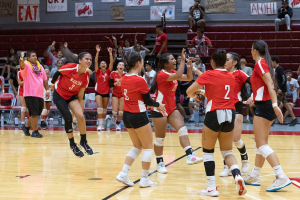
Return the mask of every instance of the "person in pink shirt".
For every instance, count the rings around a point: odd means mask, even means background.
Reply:
[[[33,130],[31,137],[41,138],[42,136],[38,131],[38,119],[42,112],[44,105],[44,87],[47,91],[46,98],[48,98],[50,94],[49,92],[49,88],[46,74],[43,67],[37,60],[37,56],[35,52],[27,52],[27,61],[24,61],[24,52],[21,52],[20,62],[21,73],[23,77],[23,94],[29,113],[30,117],[27,123],[23,129],[23,131],[26,136],[30,136],[29,128],[32,126]]]

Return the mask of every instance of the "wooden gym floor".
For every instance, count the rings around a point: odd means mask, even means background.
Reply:
[[[270,145],[279,157],[284,172],[293,180],[293,184],[278,192],[268,193],[264,190],[273,183],[275,175],[267,161],[261,172],[261,187],[247,186],[248,192],[246,196],[238,197],[232,177],[219,178],[219,174],[222,170],[222,159],[217,145],[215,149],[216,173],[216,182],[221,196],[215,198],[200,196],[200,190],[206,189],[206,178],[203,163],[195,165],[187,165],[185,161],[185,152],[180,146],[177,133],[167,133],[165,144],[164,159],[169,173],[164,175],[155,172],[156,164],[154,155],[150,171],[154,173],[149,177],[158,183],[157,187],[141,189],[138,187],[138,180],[141,176],[141,154],[132,166],[129,174],[131,181],[137,182],[133,187],[126,187],[115,180],[123,165],[125,157],[132,146],[129,136],[127,132],[104,132],[88,131],[87,139],[95,154],[90,156],[86,155],[81,158],[75,157],[69,148],[67,136],[62,130],[48,131],[40,131],[44,136],[41,140],[25,136],[21,130],[1,130],[0,134],[0,199],[52,199],[76,199],[110,199],[125,200],[200,199],[252,199],[257,200],[261,199],[284,200],[300,199],[300,132],[275,132],[270,137]],[[247,148],[250,159],[250,172],[253,168],[255,153],[253,135],[246,131],[242,136]],[[201,133],[193,133],[190,129],[189,138],[198,156],[202,157],[201,140]],[[240,156],[235,148],[233,151],[238,161],[241,167]],[[79,142],[79,135],[76,131],[75,141]]]

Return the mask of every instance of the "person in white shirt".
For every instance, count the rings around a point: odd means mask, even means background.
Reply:
[[[296,105],[297,97],[298,99],[299,95],[300,90],[298,81],[296,79],[292,78],[292,71],[290,70],[286,70],[287,82],[287,90],[288,94],[287,96],[293,97],[293,101],[294,105]]]
[[[144,75],[143,74],[143,78],[146,80],[149,90],[151,86],[151,84],[156,74],[156,73],[152,68],[152,64],[151,62],[147,60],[145,63],[145,68],[143,66],[142,71]],[[146,68],[146,70],[144,69]]]
[[[143,59],[144,61],[146,54],[147,56],[150,52],[151,51],[142,45],[136,44],[135,44],[133,52],[136,52],[140,54],[140,55]]]
[[[193,63],[193,67],[194,67],[201,72],[204,73],[206,70],[205,64],[203,64],[199,55],[196,55],[194,60],[195,62]],[[197,79],[199,75],[197,75],[194,71],[193,69],[193,80],[196,80]]]

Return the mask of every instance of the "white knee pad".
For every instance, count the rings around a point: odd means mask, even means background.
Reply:
[[[255,147],[256,153],[257,154],[261,155],[260,150]]]
[[[134,147],[128,152],[127,156],[132,158],[135,159],[138,157],[141,152],[141,150],[135,147]]]
[[[145,149],[143,150],[142,161],[145,162],[151,162],[152,161],[152,157],[153,151],[152,149]]]
[[[107,113],[107,109],[103,109],[103,113],[101,113],[106,115]]]
[[[118,114],[119,116],[123,116],[123,111],[119,111]]]
[[[21,107],[21,112],[26,112],[27,108],[25,107]]]
[[[244,145],[243,141],[241,139],[237,142],[234,142],[235,146],[239,149],[241,149]]]
[[[164,138],[156,138],[155,142],[153,143],[157,146],[164,146]]]
[[[221,151],[221,153],[223,157],[224,160],[226,156],[232,154],[232,150],[228,150],[230,151]]]
[[[183,127],[182,127],[178,130],[179,136],[184,136],[188,135],[187,127],[185,126]]]
[[[267,145],[264,145],[260,147],[259,146],[259,150],[261,154],[264,158],[266,158],[271,154],[274,152],[269,146],[270,145],[265,144]]]
[[[103,108],[98,107],[97,110],[97,114],[103,114]]]
[[[112,111],[113,116],[114,115],[117,115],[118,113],[119,112]]]
[[[43,109],[41,115],[47,115],[48,113],[47,109]]]
[[[214,153],[207,153],[203,152],[203,162],[215,161],[214,160]]]

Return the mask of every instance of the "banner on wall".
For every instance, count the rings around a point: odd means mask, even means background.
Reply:
[[[126,6],[148,6],[149,4],[149,0],[126,0]]]
[[[34,5],[34,4],[32,5],[18,5],[17,10],[17,21],[20,22],[38,22],[40,21],[39,10],[39,4]]]
[[[292,8],[300,8],[300,0],[289,0],[289,6]]]
[[[1,0],[0,3],[0,16],[8,16],[13,15],[14,1],[12,0]]]
[[[205,3],[205,13],[227,13],[225,14],[235,13],[235,0],[225,0],[227,1],[221,0],[206,0]]]
[[[119,2],[119,0],[101,0],[101,2]]]
[[[67,0],[47,0],[47,12],[58,12],[67,11]]]
[[[159,3],[172,2],[176,2],[176,0],[154,0],[155,3]],[[185,0],[183,0],[183,1],[184,1]]]
[[[93,3],[91,2],[86,2],[84,3],[75,3],[75,16],[78,17],[93,16]]]
[[[277,13],[277,2],[274,2],[270,3],[251,3],[250,5],[250,9],[251,15],[276,15]]]
[[[150,20],[153,20],[160,21],[161,19],[162,14],[165,13],[166,20],[175,20],[175,5],[171,5],[167,6],[151,6],[150,13]]]
[[[121,6],[111,6],[110,12],[111,14],[111,19],[117,19],[115,20],[120,19],[124,19],[124,5],[119,5]]]
[[[18,4],[29,5],[31,5],[40,4],[40,0],[18,0]]]
[[[195,0],[182,0],[182,12],[190,12],[190,10],[189,10],[191,6],[193,6],[195,2],[193,1]]]

